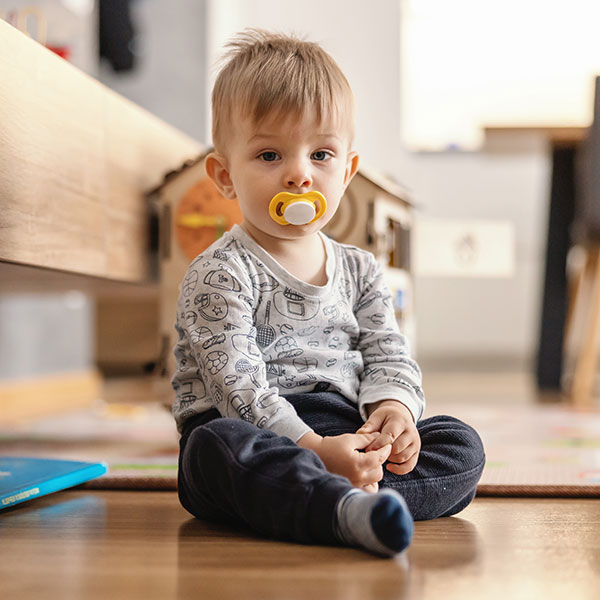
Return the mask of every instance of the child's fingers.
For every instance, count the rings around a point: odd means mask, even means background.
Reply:
[[[377,450],[372,451],[370,454],[375,454],[379,461],[382,465],[388,459],[392,451],[392,446],[393,445],[389,444],[384,446]]]
[[[404,453],[411,447],[416,445],[416,440],[410,435],[405,431],[397,437],[393,443],[392,452],[394,454],[400,454]]]
[[[392,450],[392,446],[389,444],[377,450],[359,454],[360,467],[365,470],[371,470],[378,467],[388,459]]]
[[[378,414],[376,410],[361,427],[356,433],[370,433],[380,431],[385,416],[380,413]]]
[[[377,493],[379,488],[378,483],[373,483],[366,485],[362,486],[363,490],[369,493]]]
[[[386,466],[387,470],[391,472],[399,475],[403,475],[408,473],[412,471],[415,467],[418,461],[419,452],[416,448],[412,455],[406,458],[401,461],[396,462],[396,458],[393,454],[390,458],[390,462]]]
[[[378,468],[364,473],[362,478],[363,482],[363,486],[368,485],[376,484],[383,479],[383,469],[381,465]]]
[[[353,439],[354,450],[363,450],[367,448],[380,434],[380,432],[376,431],[371,433],[359,433],[353,434],[354,440]]]
[[[383,465],[387,459],[391,451],[391,444],[379,450],[368,453],[356,452],[354,456],[352,468],[352,473],[348,475],[353,484],[360,487],[380,481],[383,476]]]
[[[399,463],[405,462],[411,458],[419,449],[415,443],[410,443],[399,450],[397,450],[396,444],[394,444],[388,460],[392,462]]]
[[[398,475],[404,475],[412,471],[415,467],[418,459],[418,455],[414,455],[410,460],[400,464],[390,463],[386,464],[386,469],[391,472]]]
[[[393,444],[404,431],[404,423],[396,419],[390,419],[384,423],[384,424],[380,431],[380,435],[365,449],[369,451],[377,450],[382,447],[389,444]]]

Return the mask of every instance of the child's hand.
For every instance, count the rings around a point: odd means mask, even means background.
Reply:
[[[393,444],[386,468],[391,472],[400,475],[406,474],[413,470],[417,462],[421,445],[420,437],[411,413],[406,406],[399,402],[391,400],[377,403],[371,410],[369,418],[357,432],[359,434],[370,434],[374,432],[380,432],[380,436],[373,441],[366,449],[367,453],[376,451],[386,444]]]
[[[379,435],[378,433],[364,434],[346,434],[321,437],[311,432],[302,437],[297,443],[302,446],[310,448],[317,453],[325,465],[328,471],[347,477],[354,486],[362,488],[370,492],[376,492],[378,488],[377,484],[383,477],[382,465],[389,457],[392,448],[390,443],[381,445],[375,450],[367,453],[361,451],[370,446]]]

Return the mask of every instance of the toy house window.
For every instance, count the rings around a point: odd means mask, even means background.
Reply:
[[[388,257],[388,266],[409,271],[410,262],[410,230],[401,223],[388,217],[387,239]]]

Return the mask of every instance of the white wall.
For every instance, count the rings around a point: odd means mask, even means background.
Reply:
[[[226,39],[244,27],[258,27],[302,34],[322,44],[341,66],[353,87],[357,102],[357,125],[356,146],[363,162],[395,177],[411,190],[423,216],[432,217],[495,218],[511,221],[516,231],[516,272],[512,279],[417,279],[417,350],[421,359],[480,357],[528,360],[536,351],[545,236],[549,170],[549,158],[543,140],[508,140],[507,150],[466,153],[412,154],[403,147],[400,126],[400,0],[303,0],[209,0],[207,13],[208,39],[207,55],[211,64],[215,62]],[[209,88],[215,73],[209,73]]]
[[[336,60],[344,72],[354,91],[357,108],[356,146],[365,162],[375,166],[382,171],[393,173],[397,170],[400,141],[399,18],[399,2],[392,0],[305,0],[301,2],[290,0],[208,0],[207,23],[208,29],[207,54],[211,67],[217,62],[224,43],[236,32],[248,27],[257,27],[301,35],[320,43]],[[209,69],[209,90],[214,80],[215,69]]]
[[[196,139],[204,141],[206,137],[205,126],[206,98],[206,60],[205,51],[206,43],[205,2],[197,0],[178,0],[172,3],[161,0],[144,0],[131,3],[131,14],[135,32],[133,48],[136,54],[134,71],[115,73],[105,60],[99,66],[99,79],[106,85]]]
[[[97,27],[97,8],[93,0],[0,0],[0,17],[16,27],[26,31],[28,35],[40,43],[50,46],[69,48],[69,61],[78,68],[90,74],[95,74],[97,69],[98,42]]]

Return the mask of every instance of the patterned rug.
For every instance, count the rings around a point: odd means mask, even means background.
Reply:
[[[132,405],[100,403],[93,409],[31,421],[21,425],[0,429],[0,455],[31,456],[105,462],[109,466],[106,475],[85,484],[87,488],[104,489],[175,490],[177,476],[178,436],[172,416],[165,408],[157,404]]]
[[[497,496],[600,496],[600,412],[579,412],[566,407],[544,405],[499,407],[500,406],[446,406],[444,412],[462,418],[478,430],[486,448],[487,464],[478,489],[478,495]],[[107,474],[86,484],[87,488],[158,490],[176,490],[178,436],[171,415],[160,405],[99,404],[95,409],[45,419],[0,430],[0,455],[17,455],[107,462],[109,469]]]
[[[487,461],[478,489],[478,495],[497,496],[527,496],[600,497],[600,413],[596,411],[580,411],[568,406],[547,405],[501,407],[497,406],[470,407],[456,407],[452,414],[467,421],[480,433],[485,446]]]

